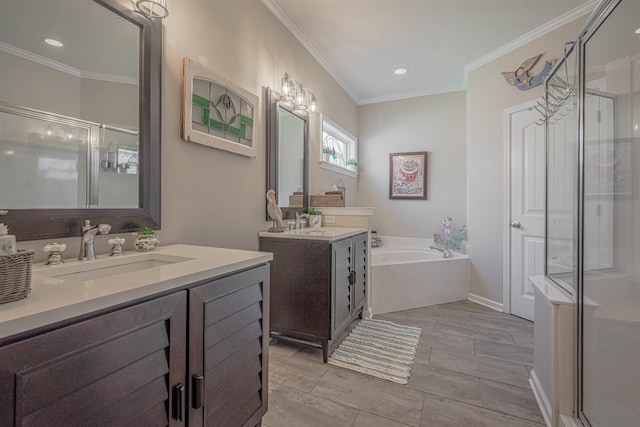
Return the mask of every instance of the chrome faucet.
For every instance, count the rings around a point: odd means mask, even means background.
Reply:
[[[449,258],[453,257],[453,254],[451,250],[447,248],[442,248],[439,246],[435,245],[431,245],[430,247],[431,249],[436,250],[442,253],[444,258]]]
[[[94,246],[94,237],[98,234],[108,234],[111,228],[109,224],[90,225],[90,220],[85,220],[85,224],[82,228],[80,250],[78,260],[96,260]]]
[[[298,230],[304,228],[305,220],[305,219],[309,218],[309,215],[305,213],[305,214],[300,215],[300,214],[296,212],[295,229]]]

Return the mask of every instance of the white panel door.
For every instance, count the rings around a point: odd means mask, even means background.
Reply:
[[[545,148],[544,127],[535,123],[541,116],[534,110],[524,109],[510,114],[511,128],[510,137],[511,151],[510,168],[511,172],[510,236],[511,252],[510,263],[511,313],[529,320],[534,320],[534,291],[527,277],[544,274],[545,252],[544,246],[545,182],[544,176],[545,166]]]

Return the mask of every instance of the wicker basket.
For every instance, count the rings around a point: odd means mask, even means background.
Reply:
[[[310,195],[310,206],[315,207],[345,207],[345,200],[344,196],[340,193],[336,194],[327,194],[321,195]]]
[[[289,206],[287,207],[303,207],[303,195],[301,194],[299,195],[295,194],[289,196]]]
[[[10,255],[0,255],[0,304],[19,300],[27,297],[31,291],[32,263],[34,256],[34,251],[30,250],[19,250],[18,253]]]

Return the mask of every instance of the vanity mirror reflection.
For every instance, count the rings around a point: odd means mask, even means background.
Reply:
[[[133,231],[145,226],[155,228],[160,227],[160,111],[162,51],[162,26],[159,20],[150,20],[130,9],[132,4],[116,0],[32,0],[26,1],[0,0],[0,62],[2,69],[0,90],[0,209],[9,211],[0,221],[7,223],[19,241],[79,235],[81,226],[87,218],[93,223],[110,223],[113,232]]]
[[[295,214],[305,211],[307,207],[308,191],[308,117],[299,114],[285,103],[279,101],[279,94],[267,88],[267,190],[272,189],[276,190],[277,201],[283,213],[283,219],[295,218]],[[267,213],[267,220],[270,219]]]

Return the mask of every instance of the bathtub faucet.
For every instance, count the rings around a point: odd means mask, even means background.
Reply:
[[[431,245],[430,248],[434,250],[436,250],[442,253],[444,258],[449,258],[453,257],[453,255],[450,249],[446,248],[442,248],[439,246],[435,245]]]

